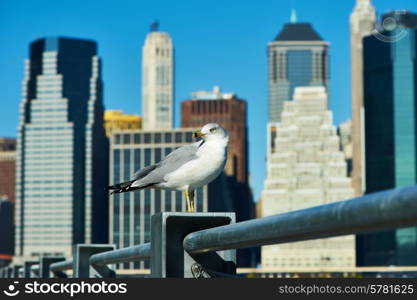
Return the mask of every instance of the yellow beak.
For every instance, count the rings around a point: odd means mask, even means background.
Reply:
[[[205,136],[205,134],[199,131],[193,133],[193,138],[197,138]]]

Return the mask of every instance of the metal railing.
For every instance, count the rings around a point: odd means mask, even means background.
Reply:
[[[113,264],[150,260],[151,277],[201,277],[205,270],[208,278],[212,273],[223,274],[234,274],[236,260],[235,249],[249,247],[292,242],[376,231],[417,225],[417,186],[410,186],[362,196],[348,200],[331,203],[300,210],[242,222],[234,223],[234,215],[230,213],[162,213],[152,216],[151,225],[151,242],[145,244],[114,250],[114,245],[76,245],[72,258],[50,258],[49,262],[44,256],[38,264],[13,265],[0,270],[0,277],[36,277],[48,277],[52,274],[56,277],[66,277],[65,271],[72,270],[72,277],[113,277],[118,276]]]
[[[144,244],[120,249],[96,254],[90,257],[90,264],[94,266],[105,266],[111,264],[130,262],[140,261],[144,260],[149,259],[151,254],[151,250],[150,243],[146,243]]]

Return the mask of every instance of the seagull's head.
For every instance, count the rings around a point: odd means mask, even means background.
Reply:
[[[210,140],[219,139],[224,140],[228,140],[228,134],[226,130],[223,127],[216,123],[210,123],[203,126],[201,130],[194,133],[193,136],[195,138],[199,138],[199,137],[207,141]]]

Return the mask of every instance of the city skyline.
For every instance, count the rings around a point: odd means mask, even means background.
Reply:
[[[175,41],[177,49],[177,78],[175,103],[176,111],[176,126],[178,126],[179,105],[181,100],[187,98],[191,90],[206,89],[217,83],[226,89],[236,92],[242,97],[251,100],[248,104],[249,109],[250,171],[256,199],[261,189],[265,172],[267,101],[267,74],[265,58],[266,45],[276,34],[280,27],[289,22],[291,8],[296,8],[300,22],[311,22],[321,35],[332,44],[330,67],[331,84],[330,89],[331,108],[335,113],[335,124],[350,118],[350,69],[348,17],[354,5],[354,0],[341,3],[326,3],[327,9],[322,11],[323,5],[313,4],[306,1],[289,1],[279,4],[265,1],[263,5],[255,5],[244,2],[237,8],[231,4],[222,4],[221,9],[215,11],[214,17],[222,21],[222,26],[212,23],[212,18],[203,22],[205,17],[213,14],[211,9],[196,9],[197,4],[185,1],[176,5],[174,14],[172,4],[164,6],[145,3],[135,4],[125,1],[129,9],[122,8],[122,13],[119,17],[120,8],[104,3],[98,14],[92,13],[90,4],[85,6],[79,11],[79,6],[69,2],[61,2],[47,7],[45,2],[40,1],[34,9],[29,2],[22,1],[18,3],[2,3],[0,11],[9,14],[1,17],[0,32],[9,37],[9,41],[0,51],[1,62],[4,67],[0,74],[0,81],[6,105],[0,116],[3,120],[0,129],[0,136],[16,136],[18,105],[20,98],[20,84],[22,77],[22,61],[27,53],[27,44],[37,36],[58,35],[66,35],[74,37],[91,38],[98,42],[104,62],[105,102],[107,108],[122,109],[127,113],[139,113],[141,108],[136,99],[140,99],[140,48],[150,23],[157,17],[161,22],[161,30],[169,32]],[[404,8],[415,11],[417,4],[404,0],[394,3],[387,1],[373,1],[379,14],[391,8]],[[106,15],[115,16],[115,24],[103,30],[103,22],[107,22]],[[61,12],[59,21],[50,19],[57,11]],[[236,10],[236,18],[225,18],[232,10]],[[243,20],[248,18],[254,21],[244,25]],[[80,22],[72,22],[75,13]],[[323,18],[318,19],[314,16],[319,13]],[[135,28],[122,33],[129,26]],[[328,26],[336,21],[339,26]],[[196,69],[200,71],[198,76],[194,75]],[[33,9],[39,10],[39,14],[34,14]],[[25,25],[19,23],[23,17]],[[201,22],[194,25],[196,18]],[[85,27],[85,22],[91,25]]]

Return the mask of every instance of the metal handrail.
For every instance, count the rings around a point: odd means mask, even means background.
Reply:
[[[207,229],[190,233],[183,239],[183,247],[191,255],[208,252],[257,246],[292,242],[374,231],[410,226],[417,224],[417,185],[411,186],[367,195],[343,201],[336,202],[276,215]],[[109,265],[113,264],[146,260],[151,258],[152,252],[150,243],[109,251],[110,246],[103,247],[104,251],[90,256],[88,261],[101,277],[116,277],[115,271]],[[62,271],[74,268],[73,258],[50,264],[49,268],[58,278],[67,276]],[[10,267],[0,269],[0,275],[6,277],[11,276]],[[39,265],[35,265],[30,268],[33,273],[39,273]],[[74,255],[74,259],[80,259],[79,255]],[[157,250],[158,244],[156,243],[153,250]],[[85,258],[81,264],[87,264]],[[78,265],[81,261],[75,261]]]
[[[184,249],[192,254],[231,249],[291,242],[359,233],[374,231],[392,228],[404,227],[417,224],[417,185],[370,194],[349,200],[337,202],[272,216],[212,228],[191,233],[186,236],[183,242]]]
[[[145,243],[145,244],[109,251],[104,252],[92,255],[90,258],[90,264],[96,266],[103,266],[111,264],[129,262],[144,260],[149,259],[151,254],[151,250],[150,243]]]
[[[50,270],[55,273],[57,272],[61,272],[61,271],[73,269],[73,260],[64,260],[66,261],[62,261],[54,263],[50,265]]]

